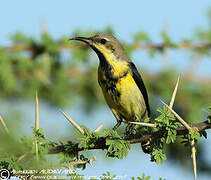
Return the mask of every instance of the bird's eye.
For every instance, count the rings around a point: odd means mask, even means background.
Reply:
[[[104,44],[108,41],[105,39],[101,39],[100,42],[102,44]]]

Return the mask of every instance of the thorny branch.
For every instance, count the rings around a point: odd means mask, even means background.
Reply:
[[[163,137],[164,134],[162,130],[158,130],[158,131],[151,133],[143,135],[139,137],[138,136],[130,138],[124,139],[127,140],[132,144],[140,143],[148,141],[152,141],[160,138]],[[204,122],[199,123],[191,125],[191,126],[195,131],[200,132],[207,129],[211,129],[211,123],[208,123],[208,121],[204,121]],[[109,148],[108,147],[106,144],[106,138],[103,137],[98,140],[94,147],[90,148],[87,149],[89,150],[103,149],[102,150]],[[65,152],[66,146],[67,145],[63,144],[61,145],[54,146],[49,150],[49,154],[54,154],[62,152]],[[178,127],[177,130],[177,136],[185,135],[189,133],[189,132],[184,126],[182,127]],[[76,152],[83,151],[86,149],[80,148],[78,146],[78,144],[76,144],[72,152]]]
[[[161,43],[159,44],[139,43],[141,42],[135,43],[134,47],[138,49],[149,50],[155,50],[162,51],[167,48],[177,49],[183,49],[194,50],[198,51],[204,49],[210,49],[211,47],[211,43],[197,44],[192,44],[185,42],[181,41],[183,42],[181,42],[177,44],[176,45],[172,43],[172,44]],[[31,46],[26,46],[19,44],[15,44],[15,45],[4,47],[0,48],[0,49],[10,51],[14,50],[27,51],[34,51],[36,47],[37,48],[39,47]],[[88,48],[88,46],[86,45],[75,46],[71,45],[60,45],[60,47],[58,47],[62,50],[70,50],[75,49]]]

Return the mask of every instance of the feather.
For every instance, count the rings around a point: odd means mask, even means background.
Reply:
[[[129,65],[131,69],[133,78],[134,79],[142,94],[143,95],[146,106],[148,113],[149,118],[150,116],[150,108],[148,99],[148,95],[143,81],[141,76],[133,62],[129,62]]]

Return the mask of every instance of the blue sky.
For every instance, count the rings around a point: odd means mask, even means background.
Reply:
[[[132,0],[128,1],[112,0],[103,1],[95,0],[85,1],[79,0],[75,1],[67,0],[54,1],[50,0],[35,0],[37,1],[21,0],[16,1],[6,0],[0,2],[0,45],[10,45],[9,36],[16,31],[21,31],[29,35],[34,35],[38,37],[41,31],[41,22],[43,18],[46,22],[47,29],[56,39],[63,35],[71,35],[75,28],[79,28],[83,30],[92,29],[103,29],[109,25],[113,27],[118,38],[125,40],[130,42],[134,33],[141,30],[147,31],[150,35],[151,39],[156,42],[160,42],[160,33],[165,25],[168,24],[168,31],[173,40],[179,41],[183,38],[188,38],[193,36],[194,31],[199,27],[208,27],[206,12],[211,5],[211,0],[202,1],[184,0],[171,1],[169,0],[150,0],[146,1],[140,0]],[[128,157],[121,161],[116,160],[104,161],[104,154],[97,153],[98,159],[93,168],[89,168],[81,173],[90,175],[101,174],[107,171],[121,175],[127,175],[127,179],[132,176],[139,176],[144,172],[148,175],[152,175],[152,179],[158,179],[159,176],[169,179],[180,180],[185,178],[191,179],[193,175],[183,170],[182,167],[176,167],[170,162],[166,161],[163,165],[159,166],[151,163],[148,157],[133,150]],[[137,64],[140,58],[144,68],[152,72],[160,69],[160,62],[163,57],[156,57],[156,60],[150,61],[145,52],[138,52],[134,54],[134,60]],[[171,65],[176,65],[181,72],[189,67],[189,55],[182,52],[170,52]],[[210,75],[211,60],[205,57],[196,71],[200,73],[206,73]],[[41,113],[44,119],[54,112],[55,117],[62,118],[54,108],[53,112],[47,108],[40,108],[46,111]],[[110,111],[104,109],[101,116],[102,123],[108,119],[113,122]],[[68,112],[74,116],[72,118],[81,120],[86,117],[73,109]],[[61,135],[61,132],[55,132],[55,128],[53,131],[54,136]],[[48,129],[49,121],[42,125]],[[90,117],[97,120],[100,114]],[[203,180],[209,179],[208,177],[200,175]],[[68,123],[64,124],[59,123],[64,129]],[[52,122],[52,127],[57,128],[57,125]],[[33,116],[33,110],[30,114]]]
[[[151,38],[154,42],[158,42],[161,40],[160,33],[167,24],[169,36],[175,41],[179,41],[185,38],[192,37],[194,32],[198,27],[202,27],[206,28],[208,26],[207,17],[207,11],[211,4],[211,0],[203,1],[179,0],[175,1],[163,0],[158,1],[152,0],[145,1],[141,0],[123,1],[118,0],[96,1],[98,0],[84,1],[79,0],[77,1],[64,0],[56,1],[47,0],[43,1],[39,0],[33,1],[22,0],[16,1],[6,0],[8,1],[1,1],[0,12],[1,31],[0,38],[0,45],[10,45],[9,36],[16,31],[21,31],[27,34],[39,37],[41,30],[41,24],[42,20],[45,20],[47,29],[55,38],[59,38],[62,35],[70,36],[75,29],[79,28],[83,30],[92,29],[100,30],[108,26],[108,25],[113,27],[118,38],[125,40],[129,42],[132,40],[132,35],[138,31],[142,30],[148,32]],[[135,62],[141,63],[143,68],[147,68],[149,71],[156,72],[162,69],[162,57],[156,56],[155,61],[149,61],[149,58],[146,52],[139,52],[132,57]],[[171,66],[176,66],[179,72],[183,72],[189,68],[190,60],[186,53],[178,52],[171,52],[169,57]],[[202,75],[210,75],[211,73],[210,68],[211,62],[208,58],[203,58],[195,73]]]
[[[67,35],[72,33],[76,27],[86,30],[89,28],[96,29],[103,29],[105,26],[110,25],[114,28],[117,33],[117,35],[123,39],[129,40],[131,35],[132,34],[139,30],[145,30],[151,34],[153,40],[157,40],[162,29],[165,23],[169,23],[169,33],[175,40],[179,40],[182,37],[189,37],[195,28],[199,26],[205,27],[207,25],[206,16],[206,11],[210,5],[210,1],[198,1],[184,0],[170,1],[166,0],[156,1],[152,0],[144,1],[139,0],[125,1],[116,0],[98,1],[97,0],[85,1],[78,0],[78,1],[63,0],[57,1],[46,0],[44,1],[40,0],[32,1],[22,0],[16,1],[6,0],[8,1],[1,1],[0,12],[1,32],[0,41],[6,44],[7,37],[15,31],[19,30],[32,35],[39,35],[40,29],[41,19],[45,19],[47,23],[47,28],[56,38],[63,34]]]

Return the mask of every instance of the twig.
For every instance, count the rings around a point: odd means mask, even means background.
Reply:
[[[39,108],[38,93],[36,89],[35,107],[35,130],[38,130],[39,128]],[[38,151],[38,143],[36,138],[35,143],[35,145],[36,157],[37,162],[39,158]]]
[[[74,121],[61,110],[59,110],[70,123],[82,134],[84,134],[84,130]]]
[[[163,104],[171,111],[174,115],[181,123],[182,124],[190,131],[193,129],[180,117],[180,116],[171,108],[165,103],[161,100],[160,100],[162,103]]]
[[[104,126],[104,124],[101,124],[99,127],[98,126],[94,132],[99,132]]]
[[[7,134],[9,134],[9,131],[5,122],[1,116],[0,117],[0,121],[3,127]]]

